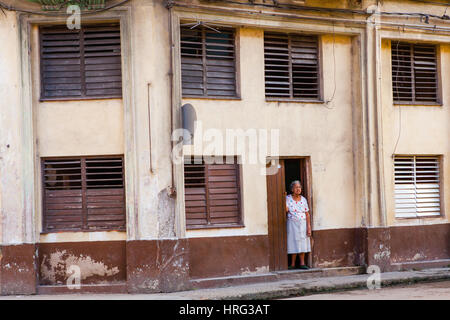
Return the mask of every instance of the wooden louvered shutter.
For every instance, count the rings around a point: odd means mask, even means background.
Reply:
[[[240,195],[239,166],[236,164],[212,164],[207,166],[207,175],[209,218],[211,224],[241,224],[240,203]]]
[[[81,164],[81,159],[55,159],[53,160],[44,160],[42,169],[43,173],[44,193],[44,231],[82,230],[83,224],[83,198]]]
[[[41,100],[64,99],[105,98],[111,98],[122,97],[120,28],[118,24],[113,25],[89,26],[83,27],[79,30],[70,30],[65,27],[57,26],[40,28],[41,54]]]
[[[110,229],[117,230],[121,230],[125,229],[125,198],[124,185],[123,162],[123,158],[111,157],[105,158],[85,158],[85,180],[87,220],[86,227],[90,230]]]
[[[208,224],[207,203],[207,195],[205,174],[205,164],[184,164],[185,195],[186,228],[188,228],[195,226],[203,226]]]
[[[86,87],[85,90],[85,95],[89,97],[122,97],[121,60],[121,52],[120,29],[119,25],[102,27],[94,26],[85,28],[83,33],[84,45],[84,67]]]
[[[125,196],[123,182],[123,157],[102,157],[98,158],[84,157],[82,158],[48,159],[44,159],[42,169],[44,190],[44,215],[44,232],[75,230],[76,231],[99,230],[125,230]]]
[[[439,158],[428,156],[396,156],[394,160],[395,188],[395,212],[397,218],[403,218],[440,215],[440,181]]]
[[[265,78],[265,93],[267,98],[279,98],[309,100],[320,100],[320,72],[318,42],[318,36],[312,36],[265,32],[264,38]]]
[[[185,164],[184,168],[185,174],[185,195],[186,227],[189,229],[207,227],[217,227],[241,225],[240,184],[239,175],[239,164],[203,164]]]
[[[236,78],[235,31],[232,29],[213,27],[221,32],[218,32],[202,26],[192,29],[185,27],[181,27],[181,62],[182,90],[183,96],[224,97],[234,97],[237,95],[236,88]]]
[[[413,44],[401,42],[392,42],[391,48],[392,60],[393,97],[395,103],[418,103],[416,104],[438,103],[438,88],[437,65],[437,54],[435,45],[419,44]]]

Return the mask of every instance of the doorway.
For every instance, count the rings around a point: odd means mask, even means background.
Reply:
[[[287,157],[279,159],[278,169],[276,173],[271,175],[266,175],[267,181],[268,221],[268,228],[270,259],[269,267],[271,271],[286,270],[289,263],[290,256],[288,256],[287,251],[286,224],[286,209],[285,195],[290,193],[289,187],[291,182],[297,180],[301,181],[303,187],[302,194],[306,199],[310,208],[311,224],[313,219],[312,206],[311,178],[310,161],[310,157]],[[305,257],[305,261],[308,266],[312,266],[312,254],[308,253]]]

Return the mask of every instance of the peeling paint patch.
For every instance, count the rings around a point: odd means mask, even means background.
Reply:
[[[85,280],[90,277],[96,276],[105,277],[110,277],[119,273],[119,267],[109,267],[102,262],[96,261],[87,255],[76,256],[67,252],[66,250],[53,252],[49,255],[44,255],[42,260],[40,274],[43,281],[53,284],[62,284],[71,275],[66,272],[71,265],[76,265],[80,268],[81,274],[81,281]]]
[[[252,275],[268,273],[269,271],[269,266],[262,266],[260,267],[256,267],[254,271],[251,271],[248,267],[244,268],[241,268],[240,276],[241,275],[243,276],[248,275]]]
[[[412,259],[413,261],[424,260],[425,260],[425,255],[418,253],[417,254],[416,253]]]
[[[387,259],[391,258],[390,257],[390,253],[391,254],[390,250],[384,250],[380,252],[374,254],[374,256],[373,256],[376,261]]]
[[[328,261],[321,261],[318,263],[318,267],[324,268],[328,268],[340,266],[342,265],[345,259],[346,258],[339,258],[341,259],[337,259]]]
[[[147,279],[137,286],[139,289],[143,289],[156,290],[159,288],[159,280],[157,279],[151,280],[153,279]]]
[[[170,198],[169,193],[168,195],[167,189],[162,189],[158,194],[158,222],[159,238],[166,238],[175,237],[175,228],[174,230],[175,222],[175,203],[174,199]]]

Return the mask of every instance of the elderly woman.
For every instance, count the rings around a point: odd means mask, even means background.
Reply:
[[[301,196],[302,188],[301,183],[297,180],[292,182],[290,186],[291,194],[286,196],[287,226],[287,248],[288,254],[291,254],[291,264],[288,269],[295,268],[296,257],[298,253],[300,257],[300,269],[309,269],[305,264],[305,253],[311,251],[310,236],[311,238],[311,230],[309,208],[305,197]]]

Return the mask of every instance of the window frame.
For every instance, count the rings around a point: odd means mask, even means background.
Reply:
[[[323,47],[322,34],[311,33],[297,32],[288,31],[268,30],[264,30],[263,41],[264,43],[265,33],[272,34],[280,34],[288,36],[288,44],[290,47],[290,37],[295,36],[316,37],[317,41],[317,77],[318,83],[317,87],[318,93],[317,98],[312,98],[288,97],[281,97],[267,96],[266,91],[266,60],[264,57],[264,91],[265,101],[270,102],[282,102],[305,103],[320,104],[324,103],[323,92],[323,87],[324,83],[323,78]],[[292,93],[293,91],[292,71],[291,67],[292,63],[290,62],[293,57],[289,56],[289,73],[290,79],[289,83],[292,88]],[[265,42],[264,45],[264,55],[266,54],[265,47]]]
[[[407,154],[394,154],[393,157],[393,177],[393,192],[394,218],[397,220],[424,219],[439,219],[445,217],[444,188],[443,179],[444,175],[443,160],[443,155],[425,155],[413,154],[415,155]],[[395,162],[397,158],[412,158],[415,164],[418,158],[435,158],[438,166],[438,174],[437,176],[439,180],[438,184],[439,192],[439,214],[432,214],[418,215],[417,211],[416,209],[415,216],[397,216],[396,199],[396,187],[397,185],[395,181],[396,177],[396,164]],[[416,176],[416,172],[413,172],[414,177]],[[413,184],[415,185],[418,183],[414,182]],[[418,193],[413,193],[416,195]]]
[[[205,166],[205,196],[206,216],[207,224],[194,224],[188,225],[186,222],[185,227],[187,231],[192,230],[212,229],[233,228],[241,228],[245,227],[244,222],[243,210],[242,205],[242,165],[238,162],[238,158],[234,157],[233,165],[235,165],[236,174],[237,194],[238,218],[238,222],[234,223],[211,223],[210,211],[208,201],[209,191],[208,187],[208,183],[207,166],[212,164],[205,163],[204,158],[196,156],[185,156],[183,164],[183,172],[185,171],[186,159],[191,159],[191,161],[188,165],[196,164],[195,159],[201,159],[201,164]],[[184,205],[186,205],[186,191],[185,174],[183,174],[184,198]],[[185,219],[187,223],[187,213],[185,208]],[[227,164],[225,160],[222,164]],[[226,159],[226,156],[223,156],[223,159]],[[213,165],[217,163],[212,163]]]
[[[401,40],[394,39],[390,41],[391,45],[390,51],[391,75],[392,100],[394,106],[403,106],[401,105],[410,106],[442,106],[442,89],[441,66],[441,47],[439,43],[420,42],[416,42]],[[434,46],[435,50],[436,72],[436,101],[417,101],[415,98],[416,89],[413,86],[412,96],[414,96],[414,100],[395,100],[394,82],[393,69],[393,57],[392,50],[395,43],[406,45],[410,45],[411,57],[411,69],[409,70],[414,70],[414,57],[413,53],[415,45],[427,45]],[[412,80],[412,84],[416,84],[415,74]]]
[[[235,26],[231,26],[219,25],[211,24],[213,25],[207,25],[213,28],[215,27],[225,29],[223,30],[231,31],[233,35],[234,57],[234,79],[235,91],[233,95],[212,95],[204,94],[200,95],[192,94],[187,94],[183,93],[183,80],[182,69],[183,65],[182,58],[182,47],[181,38],[182,34],[181,30],[183,26],[179,27],[179,55],[180,86],[180,90],[182,98],[208,99],[215,100],[241,100],[240,81],[240,60],[239,39],[240,37],[239,28]],[[203,61],[202,66],[202,70],[204,73],[204,78],[202,84],[206,86],[206,56],[206,41],[203,37],[204,37],[206,33],[202,32],[202,42],[201,40],[202,50],[202,57]],[[200,27],[204,30],[207,28],[202,25],[197,27]],[[180,24],[189,24],[189,22],[183,22]]]
[[[127,208],[125,177],[125,160],[123,154],[114,154],[110,155],[69,156],[40,157],[41,181],[40,185],[41,187],[41,206],[42,210],[41,219],[41,234],[59,233],[66,232],[92,232],[115,231],[123,232],[126,231],[127,225],[127,213],[126,206]],[[45,161],[50,160],[58,160],[79,159],[81,164],[81,159],[109,159],[114,158],[121,159],[122,163],[122,178],[123,200],[124,209],[123,210],[124,221],[123,226],[119,227],[105,228],[93,228],[89,229],[87,220],[89,215],[87,210],[81,209],[82,220],[82,224],[81,228],[55,229],[47,229],[47,223],[45,185]],[[87,189],[82,186],[79,190],[83,193]],[[81,180],[86,179],[81,173]],[[84,225],[83,223],[83,219],[87,219]],[[82,206],[84,205],[82,199]]]
[[[120,94],[107,94],[95,96],[93,95],[86,95],[86,90],[85,86],[86,70],[82,70],[84,64],[80,63],[80,77],[82,96],[68,96],[46,97],[45,94],[44,66],[43,59],[44,61],[43,52],[43,29],[50,27],[60,28],[64,28],[65,25],[53,24],[45,24],[39,25],[38,32],[39,67],[39,79],[40,85],[39,100],[40,102],[51,101],[65,101],[94,100],[117,99],[123,99],[123,92],[124,88],[123,83],[123,50],[122,27],[121,22],[117,21],[110,22],[90,22],[82,25],[79,30],[80,34],[80,60],[86,58],[81,55],[84,49],[84,39],[81,38],[86,28],[117,27],[120,35],[120,74],[121,90]],[[81,43],[83,40],[83,46]]]

